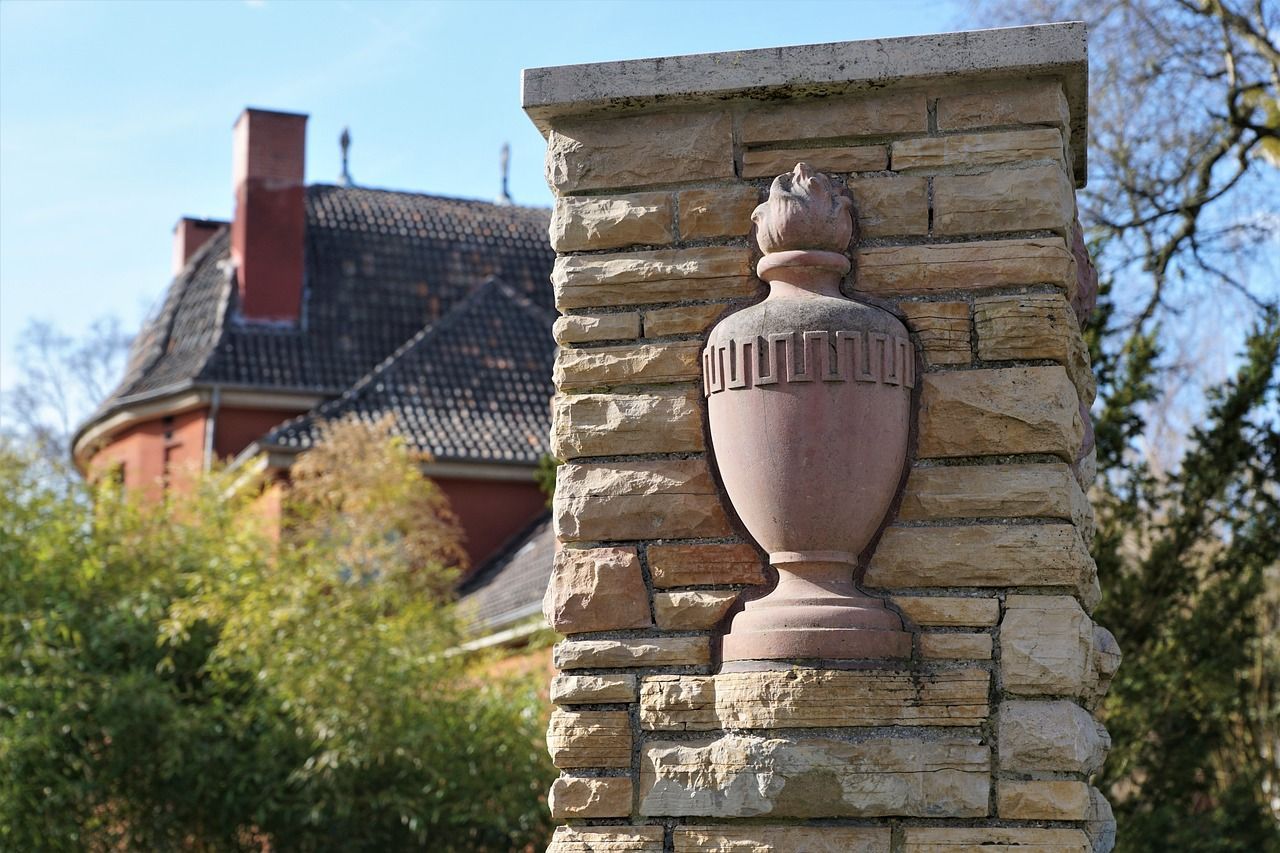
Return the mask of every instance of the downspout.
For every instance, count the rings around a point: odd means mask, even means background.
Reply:
[[[203,469],[206,473],[211,470],[214,459],[214,442],[216,434],[216,423],[220,405],[220,386],[215,385],[212,389],[209,414],[206,420],[205,428],[204,445]]]

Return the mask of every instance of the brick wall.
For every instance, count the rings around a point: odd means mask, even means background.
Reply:
[[[804,48],[731,55],[739,77],[757,61],[762,79],[736,95],[620,98],[602,109],[603,97],[530,110],[548,138],[547,177],[558,198],[550,234],[558,255],[552,278],[559,310],[553,445],[564,462],[554,503],[559,555],[544,611],[565,639],[555,647],[549,748],[561,775],[551,789],[556,851],[838,850],[907,853],[965,849],[1108,850],[1113,834],[1109,806],[1089,781],[1107,751],[1107,734],[1091,715],[1120,659],[1112,636],[1089,618],[1101,594],[1088,548],[1094,524],[1086,493],[1092,473],[1087,412],[1095,391],[1073,304],[1085,301],[1073,247],[1082,115],[1068,97],[1084,75],[1082,40],[1078,57],[1055,68],[985,69],[980,49],[959,57],[953,77],[899,75],[892,85],[807,86],[768,80],[770,67],[801,59]],[[800,160],[841,179],[855,197],[862,239],[846,291],[894,311],[911,330],[920,375],[908,482],[865,574],[867,591],[884,596],[914,634],[912,659],[869,669],[780,665],[758,672],[718,672],[718,641],[745,595],[757,594],[772,575],[719,491],[708,451],[699,357],[706,333],[719,317],[762,296],[749,217],[772,178]],[[1042,27],[1011,31],[1024,40],[1062,38],[1064,30]],[[640,63],[625,63],[617,76],[635,79]],[[850,56],[874,50],[852,42]]]

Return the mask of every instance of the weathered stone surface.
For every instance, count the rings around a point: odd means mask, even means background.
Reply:
[[[745,544],[670,544],[649,546],[647,552],[653,585],[658,588],[723,584],[764,584],[764,565],[760,556],[752,546]]]
[[[1049,159],[1065,162],[1062,133],[1056,128],[1038,128],[1029,130],[925,137],[895,141],[892,145],[891,167],[896,171],[985,166]]]
[[[891,828],[885,827],[798,826],[752,826],[679,827],[673,831],[674,853],[778,853],[890,853]]]
[[[648,676],[641,684],[641,726],[647,730],[704,731],[717,729],[816,728],[849,726],[980,726],[987,718],[990,675],[977,667],[949,670],[915,677],[904,671],[863,671],[803,669],[718,674],[714,676]]]
[[[1061,85],[1057,80],[1038,80],[1017,83],[1004,81],[968,91],[943,93],[938,99],[937,122],[939,130],[957,130],[981,127],[1012,125],[1055,125],[1065,131],[1069,126],[1069,107]]]
[[[742,140],[749,144],[755,143],[922,132],[927,129],[927,107],[924,93],[895,92],[891,94],[856,98],[825,98],[763,104],[750,110],[743,119]]]
[[[551,245],[558,252],[610,249],[633,245],[664,245],[672,242],[674,212],[672,195],[658,192],[606,197],[562,197],[556,201],[549,229]]]
[[[971,627],[994,626],[999,618],[999,601],[994,598],[895,596],[890,601],[903,615],[918,625],[946,627]]]
[[[734,177],[731,119],[726,112],[695,111],[595,118],[565,118],[557,121],[547,138],[546,179],[558,195],[586,190],[635,187],[659,183]]]
[[[1080,696],[1090,690],[1091,661],[1093,648],[1093,623],[1073,597],[1056,595],[1010,595],[1006,600],[1005,614],[1001,626],[1001,670],[1004,689],[1014,693]]]
[[[704,449],[701,409],[698,402],[699,392],[696,387],[683,389],[657,390],[634,394],[593,394],[557,395],[553,402],[552,452],[557,458],[566,461],[581,457],[648,453],[697,452]]]
[[[554,766],[561,769],[588,768],[630,768],[632,738],[629,715],[624,711],[572,711],[556,708],[551,714],[547,736],[548,747]]]
[[[653,624],[649,608],[649,599],[636,550],[632,548],[598,548],[594,549],[563,549],[557,553],[543,603],[543,614],[552,628],[562,634],[647,627]]]
[[[643,639],[613,640],[563,640],[553,647],[553,663],[560,670],[595,668],[704,665],[710,662],[710,646],[708,637],[656,637]]]
[[[1015,772],[1065,772],[1091,774],[1100,769],[1110,746],[1110,739],[1105,730],[1084,708],[1068,700],[1012,700],[1001,703],[998,731],[1001,769]]]
[[[970,817],[987,815],[990,757],[988,748],[972,738],[932,739],[909,738],[877,739],[854,743],[825,738],[793,738],[727,734],[715,740],[684,742],[650,742],[641,749],[640,814],[647,815],[738,818],[770,815],[780,817],[868,817],[894,815],[928,817]]]
[[[1093,846],[1093,853],[1109,853],[1115,847],[1117,827],[1111,806],[1104,795],[1096,788],[1090,788],[1090,807],[1085,827],[1085,831]]]
[[[919,419],[918,454],[920,458],[997,455],[1024,453],[1052,453],[1069,462],[1074,461],[1084,435],[1076,390],[1061,365],[931,373],[924,376]]]
[[[1112,680],[1122,661],[1121,650],[1113,634],[1101,625],[1094,625],[1092,655],[1090,661],[1090,674],[1086,681],[1089,690],[1083,698],[1088,707],[1094,708],[1108,692]]]
[[[968,364],[972,361],[970,318],[970,305],[965,302],[905,302],[898,306],[907,319],[909,328],[920,336],[925,362],[928,366],[943,364]]]
[[[584,307],[636,305],[680,300],[733,298],[750,295],[760,284],[752,275],[749,248],[730,246],[706,246],[694,248],[659,250],[608,255],[575,255],[558,257],[554,264],[551,279],[557,307],[562,310]]]
[[[657,627],[667,630],[700,630],[712,628],[719,622],[738,598],[738,592],[719,590],[687,590],[674,592],[658,592],[652,597]]]
[[[725,310],[725,304],[717,304],[677,306],[647,310],[642,315],[644,335],[648,337],[659,337],[671,335],[696,334],[700,335],[713,325]]]
[[[829,173],[846,173],[884,170],[888,168],[888,153],[883,145],[797,149],[778,149],[749,151],[744,154],[743,169],[746,178],[773,177],[791,171],[797,163],[804,162],[816,170]]]
[[[1057,164],[994,171],[976,175],[944,175],[933,178],[934,233],[948,235],[990,233],[1033,230],[1054,230],[1068,235],[1075,217],[1074,192],[1071,181],[1063,167]]]
[[[865,238],[927,234],[929,229],[928,218],[929,205],[927,180],[922,177],[857,177],[848,181],[848,187],[855,200],[855,208],[860,235]]]
[[[1000,818],[1015,820],[1054,820],[1081,821],[1086,819],[1090,808],[1089,788],[1084,782],[1071,780],[1024,781],[1014,780],[1001,780],[997,787],[997,814]]]
[[[702,344],[697,341],[613,346],[594,348],[558,349],[553,374],[555,385],[562,390],[570,390],[640,384],[662,384],[694,380],[700,376],[700,356]]]
[[[586,675],[574,675],[558,674],[552,681],[550,689],[550,699],[553,703],[563,705],[574,704],[597,703],[630,702],[635,701],[638,695],[637,676],[630,674]]]
[[[919,295],[951,291],[973,291],[1017,285],[1050,284],[1058,286],[1070,295],[1076,286],[1074,260],[1063,239],[1053,237],[910,246],[865,247],[858,251],[856,290],[879,295]]]
[[[991,658],[993,645],[991,635],[976,633],[926,633],[920,635],[920,648],[921,656],[926,659],[972,660],[986,660]]]
[[[561,776],[554,781],[549,792],[548,805],[553,819],[627,817],[631,811],[633,785],[630,777],[569,777]]]
[[[1088,838],[1078,829],[986,827],[978,828],[944,827],[913,827],[905,827],[905,842],[902,853],[1090,853]]]
[[[750,215],[759,201],[759,191],[753,186],[737,185],[733,186],[683,190],[676,195],[679,212],[679,228],[681,239],[692,240],[747,236],[752,226]]]
[[[981,297],[975,301],[974,312],[979,357],[985,361],[1033,359],[1052,359],[1064,365],[1081,399],[1089,406],[1096,395],[1096,386],[1089,355],[1074,312],[1061,293],[1041,293],[1016,296]]]
[[[977,586],[982,587],[1027,586],[1064,586],[1078,588],[1084,596],[1096,574],[1096,567],[1074,526],[1067,524],[1019,525],[981,524],[972,526],[890,527],[886,530],[865,577],[867,586],[879,588]]]
[[[559,470],[553,510],[555,528],[560,541],[609,541],[660,538],[693,538],[726,536],[730,530],[705,459],[694,458],[601,464],[568,463]]]
[[[631,340],[640,337],[640,315],[634,311],[614,314],[572,315],[558,317],[553,326],[553,336],[560,345],[611,340]]]
[[[1063,463],[1009,465],[916,467],[909,475],[898,517],[904,520],[939,520],[955,518],[1058,518],[1070,520],[1080,529],[1086,542],[1091,539],[1094,523],[1091,506],[1069,467]]]
[[[597,826],[586,827],[561,826],[556,828],[547,853],[662,853],[665,831],[662,826]]]

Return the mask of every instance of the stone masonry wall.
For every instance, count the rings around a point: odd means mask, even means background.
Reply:
[[[1120,659],[1113,637],[1089,618],[1100,592],[1088,546],[1093,531],[1087,414],[1095,389],[1074,306],[1083,302],[1078,264],[1068,102],[1059,78],[977,76],[957,81],[922,80],[862,93],[783,99],[745,96],[666,109],[623,109],[550,119],[546,172],[557,198],[550,236],[558,255],[552,279],[558,308],[553,445],[562,461],[553,514],[561,546],[544,609],[563,639],[556,647],[548,746],[561,775],[550,791],[555,853],[762,850],[958,853],[969,850],[1090,851],[1111,849],[1110,808],[1089,780],[1102,764],[1109,737],[1091,715]],[[862,237],[849,292],[895,311],[912,332],[920,377],[909,481],[866,573],[867,591],[885,596],[915,635],[911,661],[870,670],[781,666],[771,671],[717,673],[717,642],[742,599],[766,589],[771,571],[731,515],[709,463],[699,356],[706,332],[723,313],[762,297],[749,216],[773,177],[801,160],[846,182],[856,201]]]

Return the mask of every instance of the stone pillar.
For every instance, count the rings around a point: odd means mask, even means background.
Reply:
[[[551,228],[558,321],[553,446],[563,465],[554,501],[560,548],[544,610],[559,633],[548,745],[561,775],[550,791],[557,853],[751,850],[928,853],[963,849],[1108,850],[1113,833],[1109,806],[1089,781],[1105,757],[1108,735],[1091,715],[1120,659],[1113,638],[1088,615],[1099,599],[1087,489],[1092,470],[1088,408],[1095,390],[1077,320],[1092,298],[1091,267],[1078,242],[1073,191],[1085,178],[1085,33],[1078,23],[1004,30],[531,70],[524,77],[524,107],[548,140],[547,177],[558,198]],[[774,577],[721,494],[707,440],[699,354],[716,319],[763,296],[750,216],[772,179],[802,161],[848,185],[862,235],[845,293],[890,310],[906,325],[917,353],[908,476],[866,568],[864,588],[900,614],[912,640],[908,660],[719,666],[719,640],[744,600],[762,595]]]

